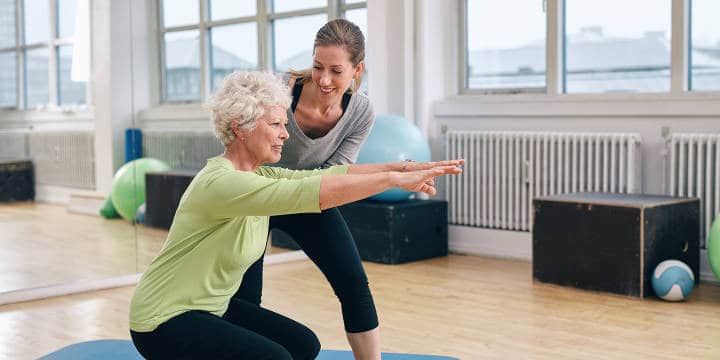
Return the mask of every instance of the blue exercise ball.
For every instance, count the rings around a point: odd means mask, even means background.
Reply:
[[[138,207],[135,218],[136,223],[140,224],[144,224],[145,222],[146,207],[146,203],[143,203]]]
[[[370,134],[359,152],[357,163],[364,164],[395,162],[406,160],[423,161],[430,161],[431,157],[429,144],[417,126],[401,117],[393,115],[378,115]],[[398,188],[394,188],[370,197],[374,200],[384,202],[400,202],[408,199],[412,193]]]
[[[651,281],[653,290],[658,297],[664,300],[671,301],[681,301],[687,299],[694,287],[695,283],[695,279],[692,271],[684,262],[677,260],[667,260],[662,262],[655,268]]]

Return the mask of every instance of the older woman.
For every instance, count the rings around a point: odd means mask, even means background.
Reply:
[[[148,359],[210,358],[295,359],[314,359],[320,347],[317,337],[310,329],[290,319],[247,301],[232,298],[249,266],[262,256],[266,244],[269,216],[274,215],[320,211],[364,198],[393,187],[435,194],[433,178],[445,174],[459,174],[462,160],[423,164],[421,170],[409,172],[385,172],[382,165],[342,165],[320,170],[297,171],[262,165],[280,160],[284,141],[288,138],[286,109],[290,104],[288,88],[271,74],[260,72],[236,72],[226,77],[222,87],[209,103],[216,134],[225,147],[225,154],[208,160],[207,164],[195,177],[182,198],[163,249],[143,275],[132,298],[130,310],[130,326],[132,339],[139,352]]]

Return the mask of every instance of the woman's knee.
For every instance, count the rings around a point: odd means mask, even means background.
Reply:
[[[288,344],[283,344],[295,360],[315,359],[320,352],[321,346],[319,339],[313,331],[303,325],[298,323],[296,328],[293,330],[292,339]]]

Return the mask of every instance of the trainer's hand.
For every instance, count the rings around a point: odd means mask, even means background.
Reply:
[[[444,175],[452,175],[462,173],[463,170],[454,165],[442,165],[423,170],[400,173],[395,173],[395,177],[394,181],[396,186],[411,192],[422,192],[431,195],[435,195],[436,193],[434,178]]]
[[[404,171],[409,172],[432,169],[433,168],[447,166],[461,166],[465,163],[465,159],[454,159],[452,160],[447,160],[431,162],[409,162],[404,165]]]

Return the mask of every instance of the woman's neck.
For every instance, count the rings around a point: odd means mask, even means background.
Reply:
[[[327,117],[333,115],[342,105],[342,92],[339,96],[335,96],[327,101],[321,101],[319,94],[320,90],[313,82],[309,83],[312,96],[307,98],[305,103],[308,108],[312,109],[316,112],[323,117]]]
[[[235,169],[241,171],[245,171],[254,172],[260,167],[261,163],[252,160],[249,153],[238,148],[238,146],[233,146],[240,140],[236,139],[233,143],[225,147],[225,152],[221,155],[230,161]]]

